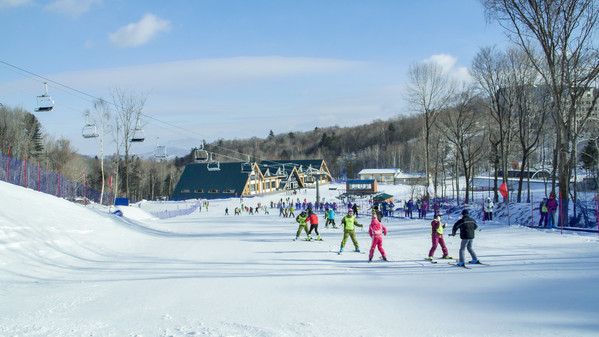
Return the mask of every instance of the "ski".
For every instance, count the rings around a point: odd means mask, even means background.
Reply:
[[[363,254],[365,254],[365,252],[359,251],[354,251],[352,252]],[[343,251],[340,251],[339,250],[338,255],[342,255],[343,252],[345,252],[345,251],[341,252]]]
[[[478,262],[477,263],[467,262],[470,264],[477,265],[475,264],[482,265],[487,265],[487,266],[490,264]]]
[[[462,265],[458,265],[457,263],[452,262],[448,262],[448,264],[459,267],[462,267],[466,269],[470,269],[472,268],[465,265],[466,264]]]

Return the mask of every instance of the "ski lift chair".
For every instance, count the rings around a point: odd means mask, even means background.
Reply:
[[[207,164],[207,170],[210,171],[219,171],[220,169],[220,165],[219,161],[215,160],[213,157],[213,153],[210,154],[210,159]]]
[[[241,173],[250,173],[253,171],[252,166],[252,162],[251,164],[250,159],[248,155],[248,161],[243,163],[241,163]]]
[[[167,157],[166,147],[164,146],[157,146],[154,151],[154,157],[156,158],[160,158],[162,159]]]
[[[43,95],[37,96],[37,108],[34,110],[37,112],[51,111],[53,109],[54,103],[53,99],[48,94],[47,86],[47,82],[44,82],[45,89],[45,93]]]
[[[166,147],[164,146],[159,145],[158,141],[157,144],[157,145],[154,150],[154,157],[162,159],[167,157]]]
[[[145,135],[143,129],[139,128],[136,128],[134,131],[133,135],[130,140],[130,142],[143,142],[145,139]]]
[[[252,164],[249,162],[243,162],[245,163],[241,163],[241,173],[251,173],[252,171]]]
[[[194,161],[200,163],[207,162],[209,158],[209,155],[207,151],[202,148],[204,147],[199,147],[201,148],[196,148],[194,151]]]
[[[89,123],[88,123],[83,127],[82,132],[82,136],[87,139],[91,138],[95,138],[99,137],[99,134],[97,132],[95,124]]]
[[[220,164],[219,162],[214,160],[207,163],[207,170],[210,171],[219,171],[220,169]]]

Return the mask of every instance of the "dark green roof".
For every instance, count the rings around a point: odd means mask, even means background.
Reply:
[[[393,197],[394,196],[385,193],[382,193],[375,195],[373,198],[374,201],[382,201],[387,200]]]
[[[237,162],[231,163],[219,163],[220,170],[207,170],[208,163],[196,163],[188,164],[185,168],[171,196],[171,199],[178,200],[184,199],[205,198],[211,199],[215,198],[240,197],[249,177],[249,173],[241,173],[241,163]]]

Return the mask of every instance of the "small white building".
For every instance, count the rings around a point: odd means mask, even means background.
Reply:
[[[401,174],[401,170],[397,168],[387,168],[383,169],[365,169],[361,170],[358,174],[360,180],[377,180],[378,183],[391,184],[395,184],[395,179],[396,175]]]

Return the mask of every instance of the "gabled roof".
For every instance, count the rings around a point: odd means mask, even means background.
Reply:
[[[289,174],[294,166],[299,173],[304,173],[310,168],[317,171],[325,172],[330,175],[330,173],[324,159],[307,159],[303,160],[283,160],[263,161],[261,165],[266,165],[271,167],[276,166],[280,167],[284,167]],[[331,177],[326,178],[331,180]],[[271,171],[272,174],[272,168]]]
[[[185,168],[170,198],[176,200],[198,198],[221,198],[241,196],[249,178],[249,173],[241,173],[241,163],[236,162],[230,163],[220,163],[220,170],[208,170],[207,163],[196,163],[188,164]]]
[[[294,166],[298,167],[298,171],[300,171],[299,168],[300,167],[305,171],[309,166],[316,170],[320,170],[322,165],[324,165],[324,159],[307,159],[305,160],[282,160],[266,161],[262,162],[269,165],[279,165]]]

